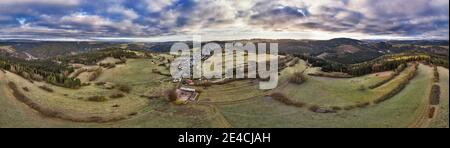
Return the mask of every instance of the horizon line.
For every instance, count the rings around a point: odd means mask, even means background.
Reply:
[[[59,37],[55,38],[27,38],[13,37],[1,38],[0,36],[0,41],[17,40],[31,41],[52,42],[137,42],[135,43],[144,42],[192,42],[192,39],[163,39],[156,37],[157,38],[152,37],[148,38],[138,37],[94,37],[86,39],[76,38]],[[407,37],[385,38],[361,38],[345,37],[341,37],[322,39],[312,39],[304,38],[306,39],[296,38],[260,38],[254,37],[256,38],[249,38],[227,39],[217,39],[201,40],[206,42],[217,41],[226,41],[249,40],[288,40],[309,41],[307,40],[314,41],[323,41],[337,39],[350,39],[364,41],[378,41],[376,40],[385,41],[449,41],[449,39],[431,38],[430,39],[411,37]]]

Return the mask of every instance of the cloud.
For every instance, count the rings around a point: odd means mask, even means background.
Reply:
[[[99,27],[109,25],[113,23],[109,20],[97,15],[89,15],[85,13],[75,13],[70,15],[62,17],[60,21],[61,24],[76,25],[84,26],[83,25],[95,26]]]
[[[350,35],[345,37],[369,37],[373,36],[384,37],[396,37],[439,38],[448,39],[449,5],[448,0],[322,0],[318,1],[302,0],[248,0],[242,1],[232,0],[137,0],[133,1],[119,0],[99,0],[95,1],[79,0],[0,0],[0,35],[7,36],[28,34],[35,35],[41,34],[68,37],[86,36],[103,37],[157,37],[170,35],[177,36],[188,36],[194,34],[201,34],[211,36],[218,36],[215,38],[251,37],[258,38],[262,36],[266,37],[271,35],[281,38],[284,34],[288,38],[297,38],[320,37],[319,33],[331,37],[343,35]]]
[[[16,5],[33,4],[37,4],[54,5],[67,5],[65,6],[71,5],[71,6],[80,4],[82,0],[1,0],[0,3],[0,5]]]
[[[1,15],[0,13],[0,22],[5,21],[7,21],[11,19],[11,17],[9,16]]]
[[[74,28],[85,31],[86,34],[96,34],[94,33],[100,34],[97,36],[110,36],[131,35],[136,35],[140,36],[145,34],[144,30],[147,27],[142,25],[133,23],[132,20],[124,20],[114,21],[104,17],[97,15],[90,15],[83,13],[75,13],[70,15],[62,17],[57,24],[62,25],[71,26]]]
[[[139,18],[139,16],[134,10],[126,8],[122,6],[113,6],[107,9],[108,14],[109,13],[115,14],[119,14],[123,16],[124,17],[126,18],[124,19],[129,19],[133,20]]]
[[[425,0],[393,0],[389,1],[371,0],[356,0],[336,1],[324,0],[322,1],[305,1],[296,5],[281,2],[263,3],[258,6],[258,10],[266,10],[264,11],[256,11],[257,13],[252,15],[250,20],[251,25],[263,27],[267,29],[275,29],[283,27],[287,30],[293,31],[316,30],[344,33],[364,33],[370,35],[416,36],[425,35],[425,31],[429,33],[433,30],[440,30],[448,33],[448,1],[444,0],[435,0],[431,1]],[[310,15],[301,15],[301,13],[295,14],[295,9],[305,10]],[[290,8],[288,9],[278,9],[276,8]]]
[[[24,18],[19,18],[15,19],[21,24],[19,25],[23,25],[21,26],[25,25],[26,19]]]
[[[177,1],[175,0],[145,0],[145,2],[147,5],[147,10],[151,12],[158,12],[171,5],[175,3]]]

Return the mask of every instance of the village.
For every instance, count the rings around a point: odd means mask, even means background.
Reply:
[[[203,70],[199,66],[195,67],[189,64],[194,62],[192,57],[190,62],[181,62],[176,68],[182,72],[189,73],[190,78],[172,78],[172,83],[178,83],[176,91],[177,99],[177,104],[185,104],[199,102],[198,98],[201,94],[200,93],[202,92],[192,87],[201,87],[206,88],[213,85],[221,85],[236,81],[248,79],[253,79],[263,81],[267,81],[269,78],[260,79],[257,75],[251,76],[249,69],[253,69],[256,70],[257,65],[262,63],[267,64],[273,61],[270,60],[278,60],[278,70],[282,70],[287,67],[295,65],[300,60],[297,58],[295,58],[289,55],[273,55],[267,54],[265,59],[259,59],[258,61],[256,57],[253,59],[257,61],[249,61],[248,53],[242,53],[242,54],[246,60],[239,64],[235,64],[237,51],[236,53],[226,53],[221,56],[224,57],[229,56],[234,58],[232,60],[228,60],[223,61],[219,57],[212,55],[202,55],[201,57],[197,57],[203,61],[209,60],[217,62],[221,60],[223,65],[221,74],[222,78],[218,78],[208,79],[203,76],[194,80],[193,75],[194,71],[199,71]],[[239,69],[244,73],[242,78],[238,78],[235,74],[232,78],[226,78],[227,72],[232,72],[236,73]],[[233,64],[233,68],[229,69],[224,69],[227,67],[223,66],[229,63]],[[182,71],[187,69],[189,71]],[[190,69],[194,69],[191,72]],[[256,74],[256,72],[253,73]]]

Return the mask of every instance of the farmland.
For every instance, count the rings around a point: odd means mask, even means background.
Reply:
[[[423,102],[427,97],[427,93],[420,93],[424,90],[428,90],[431,82],[430,72],[430,68],[423,65],[419,67],[418,75],[403,91],[393,98],[377,105],[350,111],[342,111],[335,114],[319,114],[311,112],[304,108],[291,107],[278,102],[270,98],[262,98],[239,104],[222,105],[219,107],[227,120],[234,126],[241,127],[407,127],[409,123],[413,121],[418,114],[417,109],[424,106]]]
[[[0,74],[1,93],[0,94],[2,110],[0,124],[1,127],[168,127],[208,127],[221,126],[221,116],[215,114],[214,108],[206,105],[176,106],[159,99],[152,100],[139,95],[144,94],[153,94],[171,85],[163,85],[159,84],[163,76],[151,73],[151,71],[156,65],[148,65],[148,67],[143,69],[143,64],[150,62],[150,60],[140,59],[135,60],[129,60],[127,65],[118,66],[115,70],[106,71],[97,81],[125,84],[129,85],[133,89],[128,93],[124,93],[125,97],[117,99],[109,99],[103,102],[93,102],[82,99],[93,96],[107,96],[120,92],[117,90],[111,90],[95,85],[86,86],[77,90],[68,89],[49,85],[39,82],[32,83],[16,75],[9,72]],[[15,83],[18,88],[27,87],[28,91],[19,90],[34,102],[45,108],[50,108],[64,115],[65,119],[54,118],[43,116],[28,106],[16,100],[11,89],[7,85],[8,81]],[[108,123],[86,123],[83,121],[92,117],[103,117],[105,121],[117,119],[120,121]],[[115,77],[118,71],[129,74],[133,73],[135,76],[118,79],[120,77]],[[39,88],[42,84],[52,88],[53,93],[49,93]]]
[[[432,68],[425,65],[420,65],[416,76],[405,89],[394,97],[379,104],[347,111],[342,111],[332,114],[321,114],[312,112],[305,108],[288,106],[269,97],[263,97],[270,92],[258,91],[256,80],[247,80],[237,81],[221,85],[215,85],[204,89],[198,104],[193,104],[182,106],[171,104],[160,98],[150,99],[140,96],[160,93],[165,88],[174,87],[169,83],[163,83],[167,77],[152,73],[153,68],[162,68],[146,59],[129,59],[126,64],[107,69],[90,85],[76,90],[58,87],[39,82],[32,83],[10,72],[1,73],[1,103],[2,107],[0,125],[4,127],[407,127],[423,109],[427,96],[432,82]],[[411,65],[397,77],[381,87],[373,90],[366,90],[362,92],[357,88],[361,85],[367,86],[387,78],[391,72],[385,72],[347,79],[307,76],[307,81],[300,85],[290,84],[286,78],[296,71],[314,71],[314,68],[308,70],[303,60],[296,65],[287,68],[281,72],[280,87],[273,91],[281,91],[297,101],[323,106],[344,105],[370,100],[393,87],[411,70]],[[47,117],[41,115],[16,99],[12,91],[8,86],[7,82],[14,82],[18,88],[26,87],[28,91],[20,90],[23,94],[44,108],[50,108],[64,114],[69,119],[77,121]],[[121,92],[116,89],[108,89],[93,84],[97,82],[128,85],[133,89],[128,93],[124,93],[124,98],[110,99],[104,102],[94,102],[84,99],[94,95],[107,96]],[[433,126],[438,127],[445,126],[448,105],[444,99],[449,97],[444,95],[440,112]],[[444,68],[438,68],[441,74],[444,91],[448,91],[448,80],[448,70]],[[105,121],[112,121],[103,123],[91,123],[82,121],[94,117],[100,117]],[[44,85],[52,89],[52,93],[47,92],[39,87]],[[129,77],[120,77],[125,74]]]
[[[174,57],[166,53],[158,53],[114,48],[87,53],[54,58],[64,65],[49,72],[46,79],[37,80],[29,75],[40,69],[32,66],[45,66],[49,61],[26,67],[28,61],[18,58],[4,63],[9,65],[0,70],[0,127],[172,127],[216,127],[220,128],[241,127],[263,128],[268,127],[417,127],[448,127],[448,68],[437,66],[439,81],[436,80],[432,61],[407,61],[401,69],[388,64],[391,69],[355,76],[340,72],[327,72],[311,63],[289,54],[280,56],[287,59],[280,65],[278,87],[271,90],[259,90],[259,83],[263,79],[255,78],[234,79],[221,83],[210,83],[206,85],[192,85],[171,79],[169,69],[170,63]],[[171,101],[168,97],[169,91],[177,87],[185,87],[195,89],[199,94],[197,101],[179,104]],[[433,85],[440,85],[439,104],[429,105]],[[343,48],[346,55],[362,51],[353,47],[341,46],[337,50]],[[404,59],[403,54],[391,55],[398,59]],[[430,117],[430,107],[434,107],[433,117]],[[21,65],[13,66],[17,60]],[[214,78],[211,82],[220,80]],[[55,78],[60,78],[58,82]]]

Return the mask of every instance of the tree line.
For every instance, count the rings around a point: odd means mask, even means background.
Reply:
[[[0,54],[0,68],[11,72],[31,81],[44,81],[51,84],[58,86],[69,88],[79,88],[81,85],[81,81],[77,78],[67,76],[75,70],[71,65],[71,63],[94,64],[103,59],[110,56],[116,58],[132,57],[136,57],[136,54],[133,52],[125,51],[121,49],[113,48],[115,49],[107,49],[94,52],[90,53],[86,53],[78,55],[59,57],[53,59],[33,60],[27,60],[13,57],[6,54]]]
[[[32,83],[32,80],[37,81],[45,81],[51,84],[63,87],[70,88],[77,88],[81,85],[81,81],[79,79],[66,77],[68,74],[74,71],[72,67],[67,64],[62,63],[58,63],[50,60],[32,60],[28,61],[23,59],[16,58],[5,55],[0,55],[0,68],[11,72],[31,81]]]
[[[347,73],[354,76],[360,76],[372,73],[385,71],[394,70],[403,64],[414,61],[422,61],[436,65],[442,66],[448,68],[448,60],[442,58],[437,56],[430,55],[425,53],[417,52],[408,52],[404,53],[388,55],[385,55],[373,60],[365,62],[354,64],[344,64],[322,59],[306,55],[293,55],[306,61],[315,67],[321,67],[321,70],[325,72],[340,72]]]
[[[56,56],[55,60],[58,61],[65,63],[75,63],[89,65],[94,65],[98,63],[100,61],[108,57],[111,57],[119,59],[126,58],[135,58],[138,56],[133,52],[132,52],[118,48],[109,48],[105,49],[93,52],[84,53],[76,55],[57,57]]]

